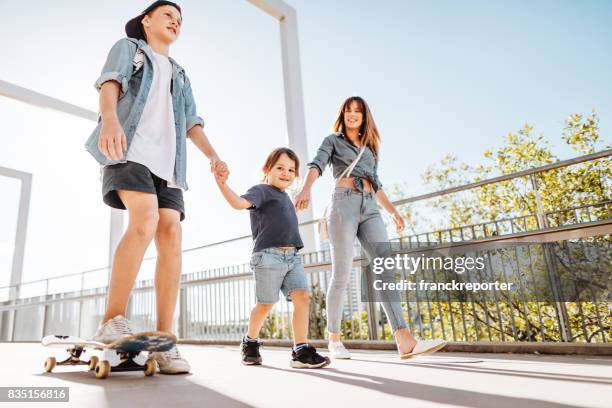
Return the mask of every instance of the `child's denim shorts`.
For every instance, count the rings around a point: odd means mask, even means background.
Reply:
[[[279,291],[282,291],[287,300],[291,302],[290,292],[297,290],[303,290],[308,291],[309,287],[308,283],[300,255],[295,248],[288,249],[272,248],[268,248],[261,251],[253,252],[250,263],[255,279],[255,290],[257,303],[268,304],[275,304],[279,299]]]

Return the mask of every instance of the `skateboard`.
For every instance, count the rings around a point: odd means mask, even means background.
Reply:
[[[45,336],[40,343],[47,347],[64,348],[69,354],[68,358],[58,363],[55,357],[48,357],[44,366],[46,372],[52,372],[57,365],[86,365],[95,372],[96,378],[103,379],[109,376],[111,372],[134,371],[144,371],[145,376],[153,376],[157,370],[157,364],[155,360],[148,357],[148,352],[160,352],[169,350],[174,346],[177,340],[175,336],[169,333],[161,332],[141,332],[117,340],[111,343],[107,344],[90,340],[85,340],[75,336],[53,335]],[[92,355],[87,361],[80,358],[88,349],[97,350],[102,352],[101,356]]]

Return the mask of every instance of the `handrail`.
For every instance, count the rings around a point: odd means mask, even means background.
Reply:
[[[401,199],[393,202],[394,205],[402,205],[408,203],[467,190],[495,183],[539,173],[559,168],[566,167],[588,161],[596,160],[602,158],[612,155],[612,148],[591,154],[581,156],[571,159],[562,161],[513,173],[479,181],[430,193],[420,195],[404,199]]]

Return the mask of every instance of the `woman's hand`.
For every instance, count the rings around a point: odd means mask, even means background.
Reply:
[[[396,210],[393,214],[393,220],[396,226],[396,233],[400,233],[404,230],[405,226],[405,222],[403,218],[400,213]]]
[[[226,163],[218,159],[212,159],[210,163],[211,168],[211,172],[215,174],[215,175],[220,174],[225,174],[225,173],[229,174],[229,171]]]
[[[311,196],[310,190],[305,188],[304,188],[296,195],[295,200],[295,205],[296,211],[300,211],[308,208],[310,202]]]

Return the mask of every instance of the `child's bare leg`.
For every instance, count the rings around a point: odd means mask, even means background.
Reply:
[[[273,304],[265,304],[257,303],[253,308],[251,312],[249,322],[247,335],[253,339],[257,338],[266,318],[273,306]]]
[[[180,283],[180,279],[182,260],[181,245],[182,239],[182,231],[180,223],[180,212],[172,209],[163,208],[159,210],[159,221],[157,231],[155,235],[155,242],[158,254],[157,258],[155,280],[156,300],[157,322],[157,330],[171,332],[174,313]]]
[[[292,325],[294,337],[294,344],[306,343],[307,339],[309,320],[309,303],[310,297],[308,291],[302,290],[295,290],[291,292],[291,297],[294,308],[292,320]]]
[[[144,254],[155,234],[159,217],[158,210],[157,197],[153,194],[133,191],[119,190],[118,195],[129,212],[129,221],[127,229],[118,246],[114,257],[106,311],[103,323],[118,315],[125,315],[128,300],[135,280],[141,265]]]

